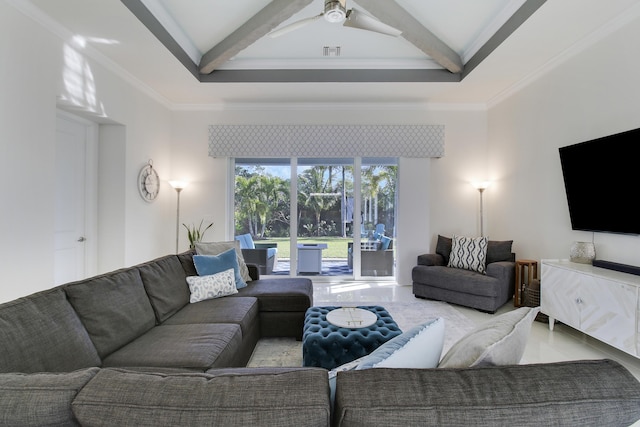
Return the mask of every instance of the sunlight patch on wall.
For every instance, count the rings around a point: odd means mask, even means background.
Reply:
[[[99,38],[89,38],[81,36],[74,36],[69,44],[65,44],[63,48],[63,56],[64,62],[63,77],[64,93],[57,98],[57,105],[68,110],[75,110],[79,111],[100,117],[107,117],[104,106],[101,102],[98,102],[95,80],[91,68],[84,56],[78,51],[87,47],[88,43],[117,44],[117,41]]]

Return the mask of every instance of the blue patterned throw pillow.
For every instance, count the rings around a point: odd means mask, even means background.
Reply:
[[[486,256],[488,243],[488,239],[484,237],[473,238],[457,236],[454,235],[452,241],[452,248],[449,260],[448,267],[465,269],[478,272],[484,274],[486,273]]]

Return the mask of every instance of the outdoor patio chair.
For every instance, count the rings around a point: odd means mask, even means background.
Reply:
[[[277,243],[271,242],[254,242],[252,235],[248,233],[234,237],[239,241],[245,263],[257,265],[260,274],[268,275],[272,273],[276,259],[277,253]]]

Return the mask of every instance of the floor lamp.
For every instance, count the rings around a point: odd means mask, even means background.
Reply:
[[[176,190],[177,194],[177,198],[176,229],[176,247],[175,251],[178,253],[179,241],[179,235],[180,213],[180,194],[182,190],[186,187],[188,183],[183,181],[169,181],[169,184]]]
[[[490,182],[486,181],[482,182],[475,182],[471,184],[479,191],[480,195],[480,236],[484,238],[483,225],[483,193],[490,184]]]

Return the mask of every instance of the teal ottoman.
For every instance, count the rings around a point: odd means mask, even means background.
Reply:
[[[383,306],[357,306],[361,308],[373,312],[379,318],[373,325],[363,328],[342,328],[329,323],[326,318],[327,313],[341,307],[328,306],[326,307],[311,307],[306,311],[303,330],[303,367],[321,367],[329,370],[354,360],[370,353],[384,343],[401,334],[402,332],[396,323]]]

